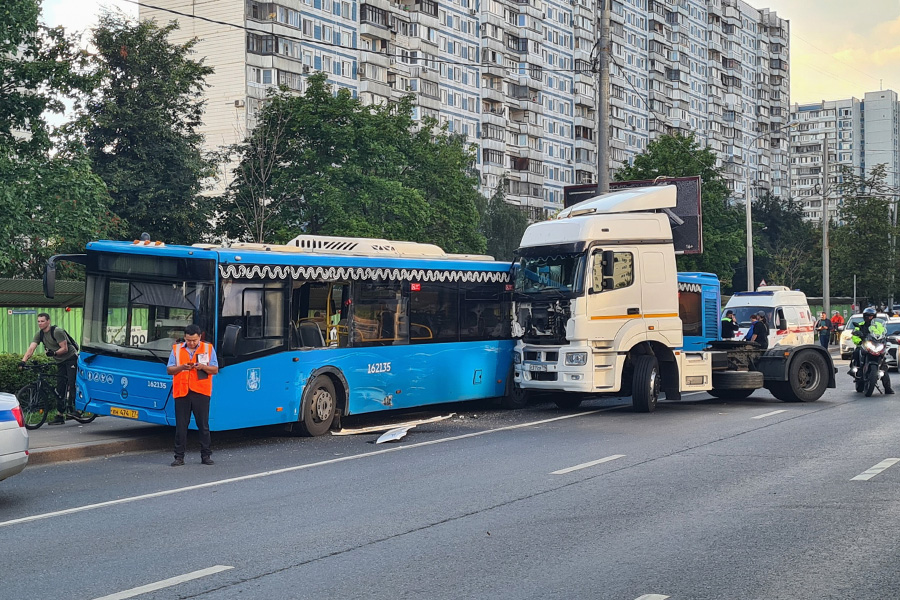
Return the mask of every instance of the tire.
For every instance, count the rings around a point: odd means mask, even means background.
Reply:
[[[729,400],[739,400],[744,399],[752,395],[757,390],[753,389],[713,389],[708,392],[711,396],[722,399]]]
[[[865,387],[865,383],[862,378],[856,378],[854,379],[855,383],[855,388],[856,392],[861,393],[863,392]]]
[[[300,434],[307,437],[315,437],[325,434],[330,428],[335,417],[337,402],[337,398],[333,381],[326,375],[319,375],[305,390],[301,407],[302,418],[299,423]]]
[[[712,385],[714,390],[750,390],[754,390],[764,386],[764,377],[762,373],[758,371],[717,371],[712,374]]]
[[[868,372],[865,379],[864,396],[867,397],[871,397],[875,389],[878,379],[878,365],[872,365],[868,367]]]
[[[44,399],[40,397],[39,390],[34,382],[23,387],[16,393],[16,397],[19,402],[23,415],[25,428],[29,430],[34,430],[42,426],[46,420],[48,413]]]
[[[581,404],[583,400],[582,394],[564,393],[562,395],[555,397],[553,401],[559,409],[570,410],[578,408]]]
[[[777,399],[786,402],[791,402],[792,395],[791,394],[790,385],[786,382],[776,381],[778,382],[771,382],[768,386],[770,393]]]
[[[813,402],[819,399],[825,391],[829,380],[828,367],[825,359],[815,350],[803,350],[792,356],[788,371],[788,382],[779,382],[786,384],[785,397],[775,396],[786,402]]]
[[[647,413],[655,411],[658,401],[659,393],[661,388],[658,362],[655,356],[645,355],[638,355],[634,362],[634,373],[632,381],[632,402],[634,411]]]
[[[517,385],[514,380],[513,371],[511,370],[508,376],[505,394],[500,401],[501,407],[505,409],[521,409],[526,407],[529,403],[531,394]]]

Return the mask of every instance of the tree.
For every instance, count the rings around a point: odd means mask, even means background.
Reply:
[[[480,229],[487,241],[487,253],[493,256],[498,260],[513,260],[515,251],[519,246],[523,235],[529,223],[527,215],[521,208],[508,203],[505,198],[508,187],[508,180],[503,178],[494,194],[488,200],[483,211]]]
[[[767,193],[754,201],[752,214],[754,223],[755,273],[757,279],[764,279],[767,283],[785,285],[793,289],[801,289],[812,295],[821,294],[821,243],[821,229],[804,219],[800,204],[790,199],[784,200]],[[742,261],[737,273],[746,273],[746,262]]]
[[[885,188],[886,165],[881,164],[874,167],[867,176],[860,176],[845,168],[838,190],[841,195],[840,216],[841,224],[831,232],[832,292],[836,295],[851,295],[853,291],[853,275],[857,275],[857,294],[874,302],[883,302],[893,294],[898,274],[896,249],[892,247],[892,241],[897,239],[898,229],[891,224],[890,210],[895,191]]]
[[[744,254],[744,227],[743,211],[729,202],[729,189],[716,164],[716,156],[709,148],[701,149],[692,134],[685,136],[676,134],[663,136],[649,143],[646,152],[636,156],[632,165],[624,164],[614,175],[616,181],[649,180],[659,177],[701,177],[701,204],[703,228],[703,253],[698,255],[684,255],[678,257],[678,268],[682,271],[704,271],[717,273],[724,287],[731,286],[736,265]]]
[[[450,252],[483,252],[485,243],[477,228],[478,178],[471,168],[475,155],[460,136],[449,135],[427,118],[418,129],[412,117],[413,109],[410,97],[386,106],[364,106],[345,89],[333,93],[324,73],[309,77],[304,95],[297,95],[285,89],[271,93],[259,115],[257,129],[282,132],[275,137],[252,134],[235,150],[241,158],[227,196],[222,201],[219,214],[222,236],[280,243],[300,233],[396,239],[435,243]]]
[[[149,20],[136,22],[121,14],[105,13],[93,31],[92,42],[96,48],[93,73],[99,83],[97,91],[87,99],[79,123],[95,171],[106,184],[113,200],[113,211],[124,219],[129,237],[136,239],[144,230],[154,238],[174,243],[193,243],[206,238],[213,209],[211,200],[200,195],[202,180],[213,174],[214,163],[200,151],[203,139],[198,129],[202,122],[204,80],[214,70],[191,58],[196,39],[181,45],[169,44],[168,35],[179,27],[175,22],[162,27]]]
[[[40,6],[38,0],[5,0],[0,15],[0,154],[23,159],[46,152],[51,146],[50,129],[45,120],[47,113],[61,113],[64,107],[60,99],[90,88],[91,80],[79,72],[85,66],[86,54],[77,48],[72,38],[66,35],[62,28],[48,28],[39,22]]]

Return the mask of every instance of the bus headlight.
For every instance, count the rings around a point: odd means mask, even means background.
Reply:
[[[513,363],[517,365],[521,364],[522,362],[522,355],[518,352],[514,352],[513,355]]]
[[[587,352],[575,352],[573,353],[566,353],[565,358],[565,365],[570,366],[581,366],[586,365],[587,361]]]

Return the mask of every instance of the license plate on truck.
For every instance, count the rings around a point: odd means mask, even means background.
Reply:
[[[542,364],[528,364],[527,367],[529,371],[536,372],[542,372],[547,371],[547,366]]]
[[[139,415],[137,410],[119,408],[117,407],[111,407],[110,412],[112,416],[122,417],[132,419],[138,419]]]

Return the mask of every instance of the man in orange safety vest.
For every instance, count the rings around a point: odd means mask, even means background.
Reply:
[[[211,439],[209,427],[210,398],[212,389],[212,376],[218,373],[218,362],[214,347],[206,342],[201,342],[201,329],[195,323],[186,327],[184,333],[184,342],[175,344],[170,355],[167,367],[167,373],[173,376],[173,395],[175,403],[176,430],[173,466],[183,466],[188,426],[192,413],[200,435],[201,453],[201,462],[205,465],[215,464],[211,458]]]

